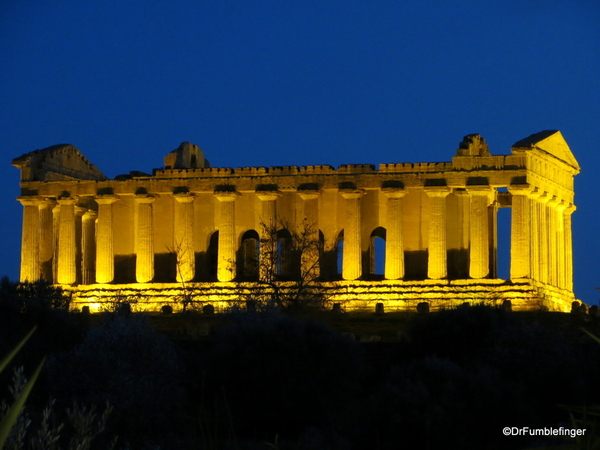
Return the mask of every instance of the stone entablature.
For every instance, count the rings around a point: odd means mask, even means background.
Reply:
[[[437,299],[481,297],[481,291],[513,301],[518,308],[543,306],[568,311],[573,297],[571,215],[575,211],[573,181],[580,168],[559,131],[544,131],[517,142],[509,155],[492,155],[480,135],[466,135],[451,162],[341,165],[336,169],[329,165],[225,168],[211,168],[201,149],[186,142],[165,157],[165,168],[153,170],[153,175],[135,172],[108,180],[74,146],[62,145],[25,154],[12,162],[22,170],[20,201],[24,207],[21,270],[22,282],[42,278],[72,288],[75,298],[87,299],[96,289],[87,285],[117,285],[147,291],[149,285],[197,286],[221,282],[254,284],[259,290],[266,275],[249,263],[255,253],[260,266],[264,223],[287,228],[277,231],[283,241],[309,224],[312,238],[320,241],[321,255],[313,253],[291,257],[276,270],[292,272],[276,274],[283,280],[308,267],[331,292],[346,292],[352,300],[349,309],[375,301],[374,295],[360,294],[366,289],[383,295],[379,302],[416,295],[432,283],[446,293]],[[497,209],[511,207],[511,267],[509,280],[497,280]],[[376,254],[376,239],[385,240],[385,258]],[[513,289],[490,289],[498,283],[521,287]],[[408,304],[396,300],[386,307],[401,309]],[[384,269],[376,271],[376,258],[385,259]],[[464,280],[466,288],[449,288]],[[217,293],[212,303],[226,302]]]

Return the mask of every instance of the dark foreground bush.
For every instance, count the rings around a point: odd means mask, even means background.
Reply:
[[[209,387],[222,401],[226,401],[231,412],[236,434],[264,437],[278,435],[282,437],[295,436],[312,426],[312,434],[318,433],[314,429],[335,429],[347,419],[346,414],[352,414],[351,410],[357,394],[362,374],[362,359],[360,349],[355,342],[350,341],[321,324],[310,321],[294,319],[285,315],[261,314],[240,314],[217,335],[210,366]]]
[[[30,372],[37,366],[42,358],[49,353],[66,349],[80,342],[82,334],[82,328],[78,322],[72,320],[67,310],[71,297],[61,289],[42,280],[32,283],[19,283],[10,281],[6,276],[0,280],[0,355],[5,355],[12,348],[35,326],[37,330],[28,342],[26,350],[19,353],[13,362],[13,367],[23,365]],[[9,372],[5,372],[0,379],[3,385],[7,385]]]
[[[493,448],[521,448],[522,439],[514,438],[505,446],[498,446],[502,443],[501,424],[523,423],[534,424],[535,415],[530,404],[523,402],[525,388],[517,381],[502,377],[498,371],[488,366],[466,367],[449,360],[431,356],[392,369],[386,379],[372,396],[370,411],[371,426],[379,441],[381,450],[392,450],[398,448],[414,449],[429,448],[486,448],[490,443],[494,443]]]
[[[412,357],[398,363],[385,378],[385,383],[372,395],[371,416],[383,449],[395,448],[394,442],[410,448],[522,448],[535,446],[536,442],[530,438],[504,438],[501,434],[501,426],[551,427],[569,424],[569,416],[558,404],[582,404],[597,403],[595,384],[599,357],[597,350],[588,357],[579,342],[570,338],[554,327],[534,322],[524,322],[521,317],[503,309],[477,305],[438,312],[415,322],[410,332],[410,344],[406,347]]]
[[[411,335],[413,348],[418,357],[434,355],[452,360],[466,367],[482,365],[487,365],[498,371],[503,378],[520,381],[526,388],[530,401],[545,407],[550,407],[558,403],[572,402],[583,403],[591,388],[582,379],[583,373],[593,365],[597,366],[595,358],[586,357],[581,346],[560,331],[553,327],[535,322],[531,323],[524,322],[520,317],[503,309],[479,305],[443,311],[431,316],[413,328]],[[593,355],[598,356],[597,348]]]
[[[103,405],[107,402],[114,406],[109,422],[113,432],[127,439],[134,439],[140,442],[168,432],[182,419],[180,414],[183,397],[180,382],[183,370],[173,345],[169,340],[154,331],[141,316],[111,316],[106,323],[90,331],[82,343],[73,350],[51,357],[48,362],[48,390],[54,397],[67,402],[76,401],[85,404]]]

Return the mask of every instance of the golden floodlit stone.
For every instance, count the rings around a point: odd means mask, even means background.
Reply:
[[[547,309],[568,312],[574,299],[571,215],[575,210],[573,180],[581,169],[559,130],[539,132],[514,144],[510,155],[493,155],[481,135],[466,135],[450,162],[361,165],[222,168],[212,168],[199,146],[185,142],[165,157],[165,166],[149,174],[136,171],[109,180],[72,145],[58,145],[24,154],[12,161],[21,171],[21,194],[17,199],[24,205],[21,254],[21,281],[48,280],[72,292],[74,307],[88,306],[95,312],[118,296],[135,296],[140,310],[158,311],[165,303],[181,310],[181,298],[212,305],[217,313],[260,292],[291,292],[298,287],[326,291],[326,300],[348,310],[386,311],[415,310],[418,303],[427,302],[432,310],[477,302],[500,305],[508,299],[516,310]],[[510,208],[510,279],[497,278],[498,235],[497,216],[499,208]]]

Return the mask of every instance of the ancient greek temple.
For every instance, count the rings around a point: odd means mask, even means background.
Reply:
[[[484,139],[478,134],[465,136],[450,162],[341,165],[337,169],[328,165],[236,168],[212,167],[198,146],[186,142],[165,157],[163,166],[151,174],[135,171],[109,179],[71,145],[58,145],[24,154],[12,161],[21,171],[21,194],[18,199],[24,207],[20,275],[21,282],[45,279],[72,292],[74,307],[88,306],[94,312],[113,297],[132,295],[139,299],[138,308],[157,311],[167,303],[177,310],[179,298],[186,292],[193,292],[196,301],[222,311],[266,286],[277,284],[291,288],[303,277],[327,291],[328,302],[340,304],[345,310],[384,311],[414,310],[417,303],[426,302],[434,309],[469,303],[511,304],[513,309],[570,311],[573,293],[571,214],[575,211],[573,180],[581,169],[559,131],[541,131],[513,144],[510,154],[492,155]],[[510,278],[498,279],[498,241],[510,246]],[[499,240],[497,219],[500,208],[510,209],[510,236]],[[275,263],[266,265],[266,240],[274,235]],[[290,243],[299,241],[298,237],[319,244],[302,249]]]

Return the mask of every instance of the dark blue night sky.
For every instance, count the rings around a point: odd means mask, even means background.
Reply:
[[[598,225],[600,221],[597,189],[600,154],[597,135],[600,125],[600,4],[593,0],[391,1],[364,2],[354,1],[47,1],[10,0],[0,3],[0,125],[2,208],[0,275],[18,278],[21,219],[21,205],[14,199],[18,194],[18,170],[10,165],[11,159],[29,151],[60,143],[73,143],[109,177],[132,170],[150,171],[163,165],[163,157],[185,140],[200,146],[214,167],[449,161],[465,134],[481,133],[494,154],[508,153],[514,142],[541,130],[560,129],[583,169],[576,179],[576,212],[574,216],[575,294],[590,305],[598,302],[600,281]]]

